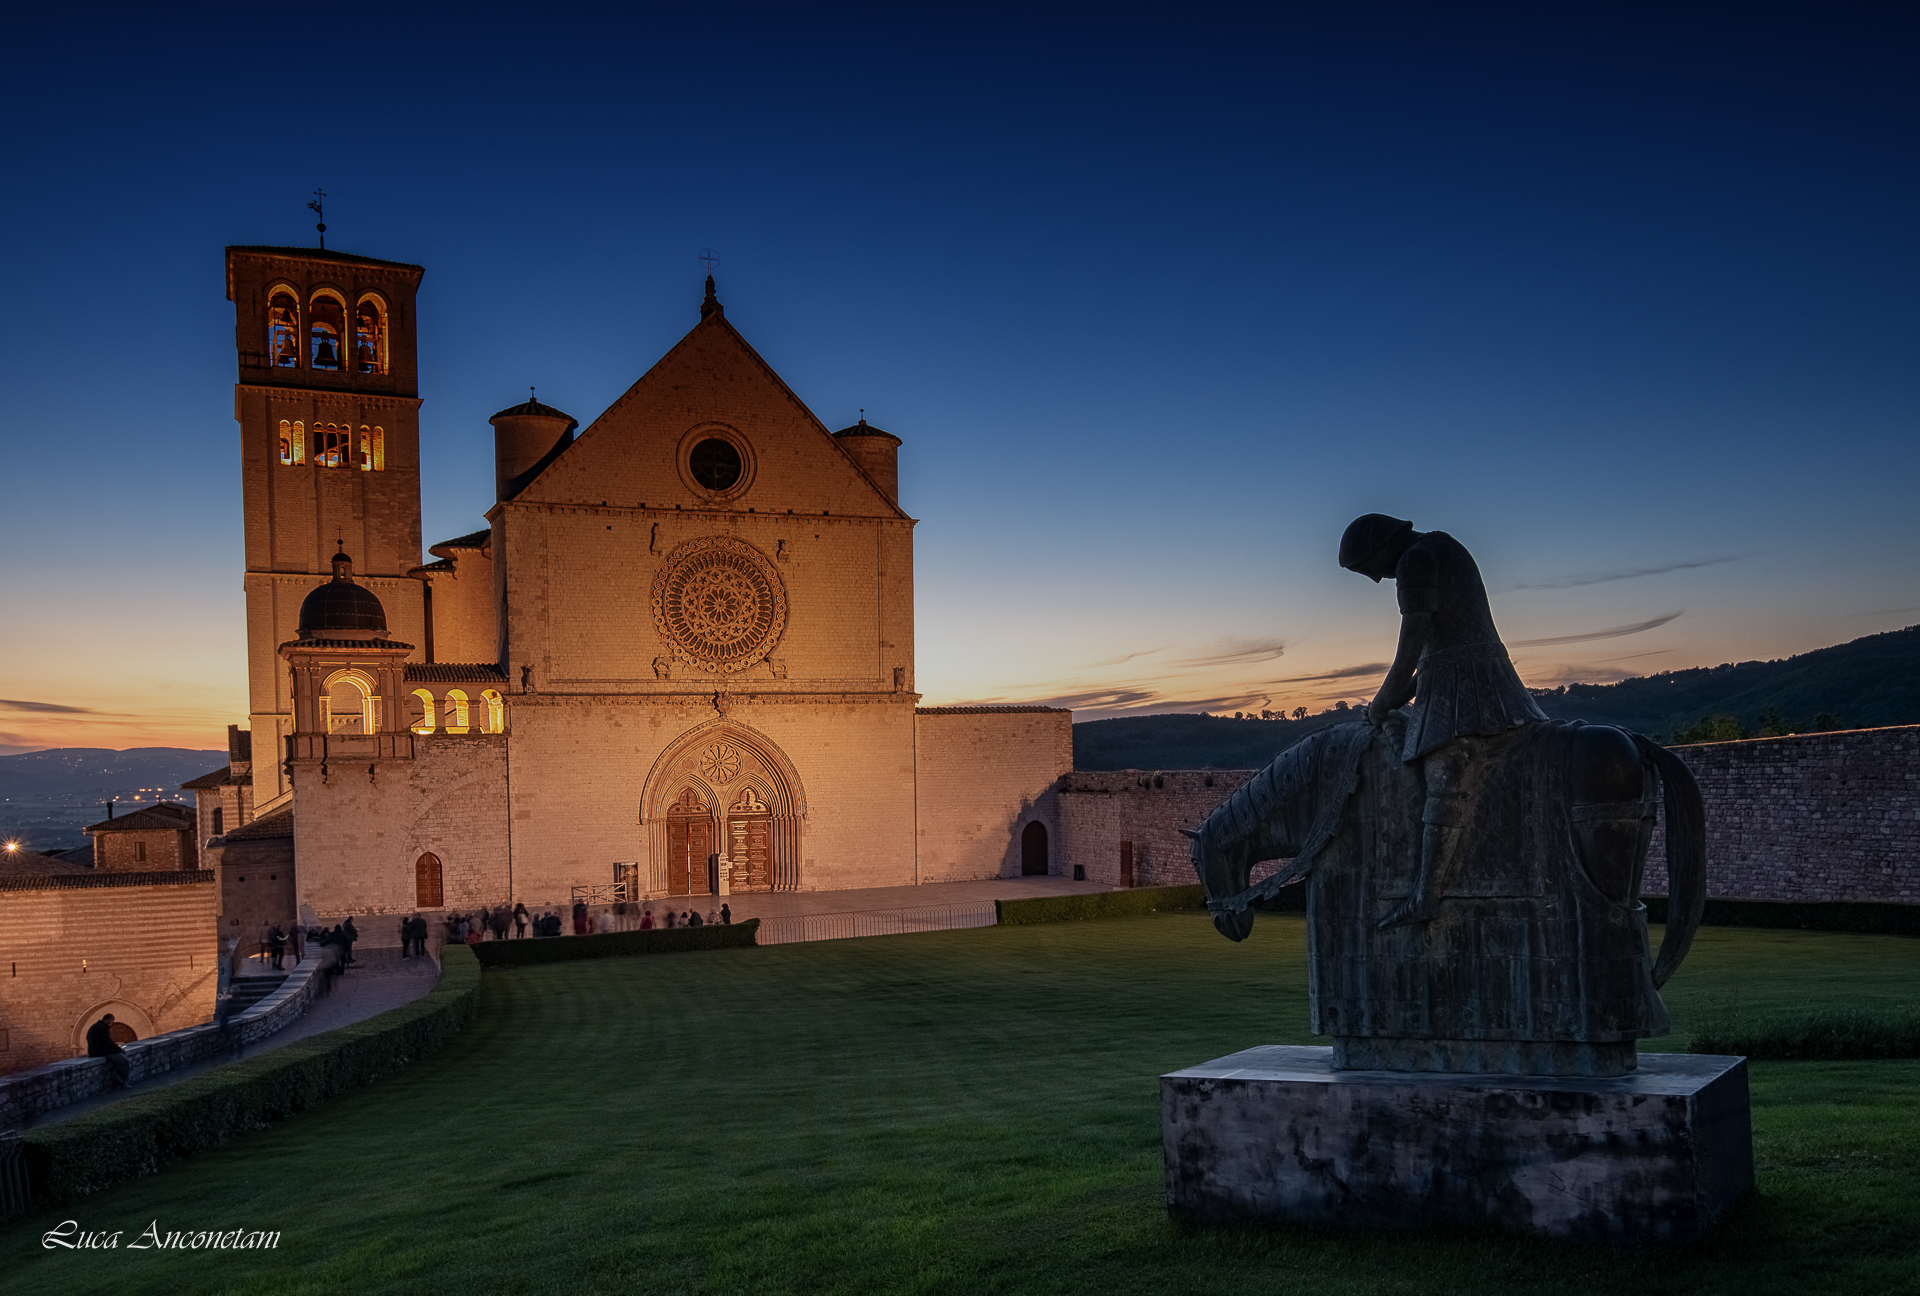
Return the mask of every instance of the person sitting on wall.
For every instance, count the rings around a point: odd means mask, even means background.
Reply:
[[[690,910],[687,915],[686,925],[690,927],[697,927],[703,925],[703,919],[697,910]]]
[[[112,1013],[107,1013],[88,1029],[85,1036],[88,1056],[105,1058],[112,1082],[112,1087],[116,1089],[127,1088],[130,1083],[131,1064],[118,1041],[111,1034],[115,1019]]]

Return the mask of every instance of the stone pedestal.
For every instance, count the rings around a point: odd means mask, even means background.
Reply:
[[[1259,1220],[1370,1228],[1415,1228],[1435,1224],[1477,1226],[1598,1243],[1688,1242],[1699,1237],[1753,1187],[1748,1079],[1743,1057],[1643,1053],[1636,1072],[1616,1078],[1559,1077],[1334,1070],[1331,1047],[1260,1046],[1162,1077],[1162,1117],[1169,1211],[1200,1222]]]

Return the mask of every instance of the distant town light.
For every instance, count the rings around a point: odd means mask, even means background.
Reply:
[[[17,840],[8,840],[5,844],[5,850],[10,854],[18,851],[20,844]]]

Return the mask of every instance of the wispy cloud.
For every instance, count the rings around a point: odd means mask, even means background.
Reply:
[[[92,709],[58,704],[18,700],[0,699],[0,709],[5,709],[37,713],[74,714],[93,714]]]
[[[1173,645],[1163,645],[1152,649],[1139,651],[1125,654],[1121,656],[1088,664],[1088,669],[1120,665],[1138,658],[1153,655],[1167,650]]]
[[[1578,634],[1514,641],[1510,646],[1520,648],[1553,646],[1623,637],[1647,631],[1668,624],[1683,614],[1677,611],[1647,621]]]
[[[1278,684],[1328,682],[1384,674],[1389,668],[1389,662],[1361,664],[1347,667],[1326,673],[1281,679],[1272,682]]]
[[[1503,588],[1509,590],[1534,590],[1563,589],[1639,578],[1683,570],[1689,570],[1738,561],[1751,555],[1737,554],[1697,560],[1685,560],[1654,566],[1593,573],[1578,574],[1538,581],[1514,583]]]
[[[1245,641],[1228,641],[1217,646],[1213,651],[1174,663],[1178,667],[1202,667],[1235,664],[1250,664],[1277,659],[1283,655],[1287,646],[1284,640],[1273,639]]]

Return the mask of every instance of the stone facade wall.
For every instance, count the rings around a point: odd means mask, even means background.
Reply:
[[[1684,746],[1674,749],[1701,783],[1708,823],[1708,893],[1713,897],[1813,901],[1862,900],[1920,903],[1920,725]],[[1650,853],[1644,890],[1651,895],[1666,893],[1664,824]]]
[[[217,884],[211,871],[16,879],[0,889],[0,1031],[6,1032],[0,1072],[29,1068],[83,1052],[85,1028],[109,1011],[144,1038],[211,1019],[217,980],[216,931]]]
[[[1086,880],[1120,886],[1122,843],[1132,842],[1135,886],[1187,885],[1196,881],[1181,828],[1196,828],[1227,796],[1250,779],[1254,771],[1125,771],[1074,772],[1064,777],[1058,797],[1064,839],[1060,871],[1070,875],[1076,865],[1084,868]]]
[[[104,871],[129,872],[192,870],[198,868],[196,843],[191,832],[179,829],[153,828],[127,831],[105,831],[92,834],[95,848],[95,867]]]
[[[1062,828],[1056,784],[1072,767],[1071,713],[1064,710],[1025,709],[1000,711],[978,708],[921,709],[915,717],[915,755],[917,791],[918,880],[924,883],[1016,876],[1022,872],[1022,836],[1029,822],[1039,821],[1047,832],[1049,873],[1060,873]]]
[[[445,907],[461,909],[501,903],[509,894],[505,735],[414,735],[414,760],[381,760],[370,774],[368,762],[332,761],[324,783],[314,770],[303,769],[297,786],[295,818],[301,920],[333,923],[349,914],[359,917],[412,914],[417,907],[415,864],[423,853],[432,852],[441,860]],[[378,944],[398,944],[390,922],[365,923]]]
[[[432,571],[425,576],[431,589],[433,660],[446,663],[491,663],[498,660],[500,646],[494,570],[489,550],[458,549],[450,551],[453,570]]]

